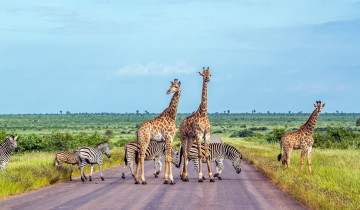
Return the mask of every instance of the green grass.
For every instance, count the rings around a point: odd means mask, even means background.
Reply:
[[[238,139],[223,138],[224,141],[236,146],[243,155],[243,157],[265,173],[273,182],[287,193],[302,203],[311,208],[332,209],[360,209],[360,152],[357,150],[339,150],[329,149],[323,150],[314,148],[312,151],[312,174],[308,173],[307,161],[304,165],[304,171],[300,170],[300,150],[293,150],[291,157],[291,165],[290,169],[283,168],[277,158],[280,151],[280,147],[277,143],[276,145],[264,144],[260,142],[251,142]]]
[[[24,192],[41,187],[46,186],[69,179],[71,168],[69,164],[65,164],[61,169],[57,169],[53,164],[55,153],[45,152],[28,152],[30,153],[18,154],[20,155],[11,154],[10,161],[6,166],[6,174],[0,173],[0,199],[4,198],[8,196]],[[110,151],[112,156],[109,160],[105,155],[104,158],[103,168],[115,166],[123,162],[123,148],[117,147]],[[81,176],[77,166],[75,166],[72,176],[74,177]],[[86,173],[90,173],[90,168],[88,164],[85,168]],[[98,171],[98,167],[96,164],[94,169]],[[104,175],[106,179],[106,172]]]

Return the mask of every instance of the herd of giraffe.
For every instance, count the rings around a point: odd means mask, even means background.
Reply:
[[[139,127],[137,131],[137,143],[139,146],[139,164],[137,164],[136,170],[134,177],[135,184],[139,184],[138,175],[141,166],[141,178],[142,184],[147,184],[144,175],[144,164],[146,152],[150,141],[161,142],[165,142],[165,179],[164,184],[175,184],[173,177],[171,166],[172,158],[172,143],[174,138],[178,131],[175,124],[177,113],[177,109],[181,94],[181,82],[177,79],[170,82],[172,86],[168,89],[167,94],[174,93],[169,105],[157,118],[143,122]],[[187,166],[190,150],[195,142],[197,148],[198,160],[203,160],[203,155],[201,141],[204,138],[205,158],[209,174],[210,182],[214,182],[214,177],[211,171],[209,154],[210,134],[210,125],[207,113],[207,83],[209,83],[211,75],[209,69],[204,67],[202,73],[198,72],[203,79],[202,93],[201,102],[197,111],[182,121],[179,128],[179,135],[181,142],[180,154],[178,166],[181,164],[181,158],[183,155],[184,165],[181,172],[181,180],[187,182],[188,180]],[[315,109],[310,116],[306,123],[300,127],[297,131],[287,133],[282,136],[280,144],[280,153],[277,159],[282,161],[282,165],[290,168],[290,157],[293,149],[301,149],[301,169],[302,171],[305,159],[305,155],[307,155],[308,169],[311,174],[311,152],[314,141],[312,136],[319,116],[325,104],[320,101],[316,101]],[[17,151],[16,137],[10,136],[7,140],[0,144],[0,169],[4,171],[5,165],[9,160],[10,155],[13,150]],[[97,161],[91,162],[92,166],[96,163],[99,164],[101,177],[104,181],[101,172],[102,157],[103,153],[110,157],[108,142],[104,142],[100,145],[106,144],[103,149],[89,148],[95,151],[93,160],[101,159],[101,162]],[[74,158],[65,158],[63,162],[72,163],[72,171],[74,166],[80,159],[75,157],[75,153],[67,153],[63,156]],[[198,161],[199,182],[203,182],[204,178],[202,171],[202,161]],[[59,157],[57,152],[55,160]],[[283,149],[283,156],[281,153]]]
[[[173,177],[171,166],[171,148],[174,137],[177,133],[175,122],[177,114],[177,109],[181,93],[181,82],[175,78],[166,94],[174,93],[169,105],[157,118],[146,121],[140,125],[137,131],[137,140],[140,147],[139,156],[139,164],[137,164],[136,171],[134,175],[135,184],[139,184],[138,175],[141,166],[141,178],[142,184],[147,184],[144,174],[144,164],[146,149],[151,141],[164,141],[166,145],[164,184],[175,184]],[[203,67],[203,72],[198,72],[203,78],[203,82],[201,102],[197,111],[182,121],[179,128],[179,135],[181,142],[180,162],[183,154],[184,166],[181,172],[181,180],[187,182],[188,180],[187,165],[188,155],[193,144],[196,143],[198,150],[198,156],[199,160],[203,159],[201,149],[201,140],[204,139],[205,149],[205,158],[207,165],[210,181],[211,182],[215,181],[211,170],[209,156],[210,132],[210,125],[207,113],[207,85],[210,81],[211,74],[208,68]],[[280,162],[282,157],[282,164],[290,167],[290,156],[293,149],[301,149],[301,170],[303,167],[305,156],[307,153],[309,171],[311,174],[311,152],[314,141],[312,135],[320,113],[325,104],[321,104],[321,101],[316,101],[315,109],[306,123],[300,127],[298,131],[286,133],[281,139],[280,148],[284,150],[283,158],[280,151],[278,158]],[[203,182],[202,166],[201,161],[199,161],[199,182]]]

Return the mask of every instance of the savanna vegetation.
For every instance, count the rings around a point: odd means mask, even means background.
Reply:
[[[315,141],[312,156],[312,175],[305,170],[300,172],[300,156],[299,151],[292,152],[292,166],[290,170],[284,170],[276,159],[280,151],[279,142],[282,135],[287,132],[297,130],[309,117],[309,113],[284,114],[272,113],[263,114],[259,113],[230,114],[228,112],[223,114],[215,113],[209,115],[212,136],[222,136],[225,141],[239,148],[245,158],[265,173],[277,185],[306,205],[317,208],[359,208],[360,182],[359,172],[360,122],[359,118],[360,114],[326,113],[321,114],[313,136]],[[93,146],[105,140],[110,141],[112,158],[106,160],[105,167],[113,166],[119,164],[122,158],[122,148],[126,142],[135,140],[137,127],[143,122],[159,115],[147,113],[127,114],[104,113],[92,114],[87,113],[75,114],[39,114],[17,115],[0,115],[0,137],[2,142],[8,134],[19,135],[18,143],[19,153],[13,153],[6,168],[6,175],[0,173],[0,198],[38,187],[52,184],[60,180],[67,180],[71,168],[67,166],[57,170],[53,165],[55,151],[62,149],[74,150],[81,145]],[[178,114],[176,122],[177,126],[190,114]],[[74,176],[79,175],[78,169],[74,169]],[[174,145],[180,141],[176,135]]]

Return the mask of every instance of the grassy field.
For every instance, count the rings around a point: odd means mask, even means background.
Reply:
[[[294,114],[209,114],[212,136],[222,136],[223,140],[238,147],[246,159],[261,170],[278,186],[297,200],[312,208],[321,208],[328,209],[341,208],[360,209],[360,154],[359,149],[324,149],[314,148],[312,154],[312,174],[308,173],[306,164],[304,171],[300,171],[300,151],[293,151],[291,160],[292,166],[289,170],[283,169],[277,158],[280,150],[278,143],[268,143],[267,138],[273,136],[275,129],[295,130],[308,119],[310,113]],[[106,113],[94,114],[62,114],[0,115],[0,132],[3,137],[9,133],[21,135],[17,144],[31,144],[42,151],[29,151],[11,155],[9,163],[6,167],[6,174],[0,173],[0,198],[19,193],[69,179],[70,165],[59,170],[52,166],[56,148],[61,150],[61,141],[79,141],[89,139],[93,142],[107,138],[114,147],[111,151],[112,159],[105,158],[105,167],[115,166],[122,161],[123,151],[121,147],[127,141],[135,140],[137,127],[144,121],[154,118],[159,114],[110,114]],[[360,116],[360,114],[334,114],[322,113],[316,127],[314,138],[324,141],[324,146],[329,145],[333,148],[349,144],[350,146],[341,148],[360,148],[360,128],[356,126],[356,121]],[[240,131],[251,131],[255,135],[244,138],[229,138]],[[177,126],[190,114],[178,114],[176,122]],[[56,146],[50,150],[45,150],[51,141]],[[73,176],[79,176],[79,170],[75,168]],[[76,149],[74,145],[67,142],[68,148]],[[110,129],[112,133],[111,138],[105,135]],[[174,144],[180,142],[176,136]],[[333,142],[328,144],[330,137]],[[37,147],[38,142],[43,145]]]
[[[0,199],[12,195],[24,192],[41,187],[50,185],[63,180],[69,180],[71,168],[69,164],[65,164],[61,169],[58,169],[53,165],[55,153],[51,152],[31,152],[11,156],[10,163],[6,165],[6,174],[0,173]],[[106,168],[118,165],[123,162],[123,148],[117,147],[110,151],[112,156],[109,160],[106,156],[104,159],[103,168]],[[76,166],[72,175],[74,177],[80,176],[80,172]],[[90,167],[88,164],[85,168],[86,173],[90,173]],[[98,166],[96,164],[94,170],[98,170]],[[106,180],[106,173],[104,173],[104,177]]]
[[[294,150],[291,157],[291,165],[290,169],[282,168],[281,163],[276,159],[280,151],[278,144],[274,145],[260,143],[256,141],[254,142],[237,139],[223,138],[224,141],[236,146],[243,155],[244,158],[261,170],[278,186],[294,198],[307,206],[312,208],[331,209],[360,209],[360,152],[357,150],[341,150],[327,149],[323,150],[314,148],[312,152],[312,174],[309,174],[306,162],[303,171],[300,170],[300,150]]]

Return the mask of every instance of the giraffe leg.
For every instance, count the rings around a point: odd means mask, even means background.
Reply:
[[[210,133],[206,133],[205,136],[205,156],[208,169],[209,176],[210,182],[214,182],[216,180],[213,177],[213,175],[211,171],[210,160],[209,148],[210,138]]]
[[[203,158],[201,148],[201,135],[199,134],[197,135],[196,136],[196,142],[198,150],[198,154],[199,166],[199,177],[198,181],[201,182],[203,182],[202,176],[203,178],[202,169],[202,160]]]
[[[183,141],[184,143],[183,151],[184,163],[182,175],[181,180],[186,182],[189,181],[188,178],[187,170],[188,160],[187,162],[188,158],[188,155],[192,145],[192,139],[190,137],[186,137],[187,139]]]
[[[292,148],[288,148],[288,149],[286,157],[287,168],[291,167],[290,166],[290,158],[292,150]]]
[[[301,160],[300,165],[301,163],[300,168],[302,171],[303,169],[303,168],[306,152],[308,148],[306,147],[308,146],[303,146],[301,149]]]
[[[172,141],[173,141],[171,137],[168,137],[164,140],[166,140],[166,148],[165,165],[165,179],[164,184],[168,184],[167,177],[170,181],[170,184],[174,184],[173,175],[172,176],[171,159],[172,159],[171,154],[171,149]],[[167,174],[169,174],[168,177],[167,176]]]
[[[307,153],[307,157],[308,165],[309,173],[311,173],[311,153],[312,147],[311,145],[308,149]]]
[[[134,175],[133,175],[135,183],[135,184],[139,184],[138,178],[138,174],[140,166],[140,161],[137,161],[139,162],[135,162],[137,163],[136,166],[136,170]],[[140,156],[140,152],[139,155],[137,156]],[[139,157],[138,159],[140,159]]]

